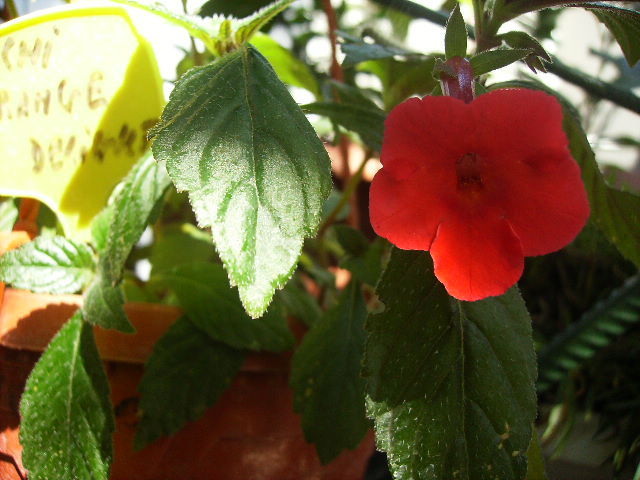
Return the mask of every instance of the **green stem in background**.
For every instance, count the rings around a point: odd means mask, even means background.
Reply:
[[[640,115],[640,98],[631,92],[587,75],[566,65],[554,58],[553,63],[547,66],[548,71],[568,82],[580,87],[590,94],[600,98],[608,100],[617,105]],[[448,18],[445,13],[434,11],[408,0],[370,0],[374,3],[395,9],[415,18],[425,19],[444,27]],[[493,21],[483,33],[486,37],[494,28],[495,23]],[[475,39],[475,31],[468,26],[470,38]]]
[[[326,231],[334,222],[345,206],[349,203],[351,198],[356,190],[362,179],[364,169],[369,160],[371,159],[372,153],[371,151],[367,151],[362,162],[359,166],[357,171],[350,178],[338,202],[319,228],[317,237],[321,238]]]

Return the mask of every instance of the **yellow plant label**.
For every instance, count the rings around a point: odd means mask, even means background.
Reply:
[[[0,25],[0,195],[37,198],[56,212],[66,234],[77,239],[88,239],[92,219],[106,204],[113,189],[147,148],[146,132],[159,119],[164,103],[162,83],[152,48],[135,30],[125,10],[119,7],[73,5],[44,11]]]

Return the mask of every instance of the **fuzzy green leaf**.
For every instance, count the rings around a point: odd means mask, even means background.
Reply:
[[[83,289],[92,279],[96,266],[93,253],[89,246],[63,237],[40,237],[14,250],[5,253],[0,259],[0,280],[17,288],[46,293],[74,293]]]
[[[512,289],[502,296],[472,303],[453,301],[434,276],[432,261],[427,253],[394,250],[376,292],[385,307],[383,313],[369,316],[366,326],[369,333],[365,352],[364,373],[370,398],[370,413],[375,418],[378,446],[387,452],[396,479],[463,480],[523,480],[527,470],[526,454],[536,413],[535,379],[536,367],[529,316],[517,289]]]
[[[28,470],[30,480],[72,480],[83,479],[108,480],[112,457],[112,447],[111,438],[114,431],[114,419],[109,397],[109,385],[95,344],[92,327],[83,321],[80,313],[76,313],[53,339],[30,375],[21,402],[21,418],[20,441],[24,448],[22,460]]]
[[[293,359],[290,384],[294,392],[294,410],[302,415],[302,424],[307,440],[314,443],[321,461],[326,464],[346,448],[355,448],[360,442],[370,426],[365,413],[364,382],[360,375],[360,368],[365,339],[363,324],[366,317],[366,307],[358,283],[353,281],[342,294],[337,306],[327,312],[312,328],[304,338]]]
[[[135,329],[125,314],[124,307],[125,298],[121,285],[114,286],[107,284],[99,277],[95,277],[93,282],[85,293],[82,310],[85,320],[90,323],[108,329],[115,329],[125,333],[133,333]]]
[[[116,285],[121,281],[124,265],[131,251],[152,218],[170,184],[170,180],[162,166],[157,163],[149,153],[134,166],[125,179],[111,207],[113,212],[106,244],[100,255],[100,272],[105,284]]]
[[[454,57],[465,57],[467,48],[467,33],[465,21],[460,11],[459,5],[457,1],[455,6],[451,13],[446,25],[445,36],[445,54],[447,59]]]
[[[201,227],[211,227],[213,238],[233,285],[237,285],[244,307],[251,316],[259,316],[266,310],[276,289],[282,287],[295,268],[304,238],[314,235],[320,220],[322,205],[331,188],[329,159],[326,151],[302,112],[266,60],[252,46],[238,50],[209,65],[189,71],[178,82],[163,113],[161,124],[155,130],[153,149],[156,158],[166,164],[167,170],[178,190],[186,190]]]
[[[278,351],[284,351],[292,347],[294,340],[285,320],[278,308],[273,307],[261,318],[255,319],[248,316],[243,309],[236,292],[229,287],[227,277],[221,265],[210,263],[194,263],[183,265],[167,270],[152,278],[153,282],[159,282],[172,290],[176,295],[181,306],[194,324],[207,333],[211,338],[239,349]]]
[[[531,50],[532,53],[548,62],[551,62],[551,58],[539,41],[527,33],[520,31],[511,31],[497,36],[513,49],[524,49]]]
[[[241,45],[250,40],[252,36],[256,33],[275,17],[277,15],[288,7],[295,0],[277,0],[255,12],[251,15],[238,21],[238,25],[235,29],[235,39],[238,44]]]
[[[153,352],[145,366],[145,371],[139,387],[141,395],[139,406],[142,415],[135,438],[135,446],[139,449],[162,436],[175,433],[188,422],[196,420],[202,416],[208,408],[214,404],[231,383],[243,363],[244,353],[213,340],[186,317],[179,318],[155,345]]]
[[[607,4],[599,3],[594,3],[590,4],[575,4],[592,12],[610,31],[620,46],[629,65],[634,66],[640,59],[640,43],[638,40],[640,37],[640,11]]]
[[[532,52],[527,49],[499,49],[495,50],[485,51],[469,59],[475,76],[479,76],[509,65],[528,56]]]

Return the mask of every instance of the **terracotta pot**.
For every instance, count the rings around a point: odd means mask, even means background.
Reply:
[[[300,419],[293,411],[291,390],[288,385],[289,355],[259,354],[250,355],[232,385],[215,405],[208,410],[201,419],[188,425],[175,435],[157,441],[141,451],[135,452],[132,447],[137,421],[138,384],[143,372],[143,365],[158,338],[182,314],[178,308],[154,304],[128,303],[124,309],[138,332],[134,335],[126,335],[111,330],[95,329],[97,343],[108,375],[116,417],[115,450],[111,480],[352,480],[361,479],[374,448],[371,432],[356,450],[343,452],[331,465],[321,466],[314,447],[304,440]],[[21,448],[18,440],[19,422],[18,404],[26,379],[42,351],[55,333],[81,304],[82,298],[77,295],[49,295],[6,289],[3,296],[0,288],[0,452],[0,480],[19,480],[27,477],[21,463]],[[0,233],[0,247],[15,246],[27,240],[29,236],[13,234],[11,242]]]

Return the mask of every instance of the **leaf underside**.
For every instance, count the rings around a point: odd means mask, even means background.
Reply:
[[[155,157],[166,165],[167,171],[179,191],[187,190],[200,227],[211,227],[213,239],[226,268],[232,285],[237,285],[243,305],[250,315],[257,317],[265,311],[276,289],[282,287],[295,268],[304,238],[314,234],[320,220],[322,204],[329,193],[331,184],[329,159],[323,146],[302,112],[266,60],[252,46],[243,47],[211,64],[190,70],[177,83],[157,129],[153,146]]]
[[[453,301],[435,278],[431,258],[423,252],[411,252],[394,249],[387,268],[378,286],[378,295],[386,307],[383,313],[370,316],[366,327],[369,332],[364,363],[364,371],[370,397],[369,411],[375,420],[378,446],[387,452],[396,479],[522,480],[526,473],[526,453],[532,433],[531,426],[536,414],[535,380],[536,368],[529,315],[516,288],[502,296],[472,303]]]
[[[245,353],[213,340],[199,329],[185,316],[176,321],[154,347],[153,352],[145,367],[145,372],[139,387],[141,398],[139,406],[142,413],[135,440],[136,448],[141,448],[160,437],[175,433],[188,422],[196,420],[203,415],[207,408],[213,405],[230,384],[243,363]]]
[[[357,282],[352,282],[342,295],[337,306],[327,312],[306,335],[293,359],[290,384],[294,392],[294,410],[302,415],[302,424],[306,439],[315,444],[319,457],[324,464],[330,461],[346,448],[356,448],[370,427],[365,411],[364,382],[360,375],[360,368],[364,346],[365,334],[363,326],[367,307]]]

